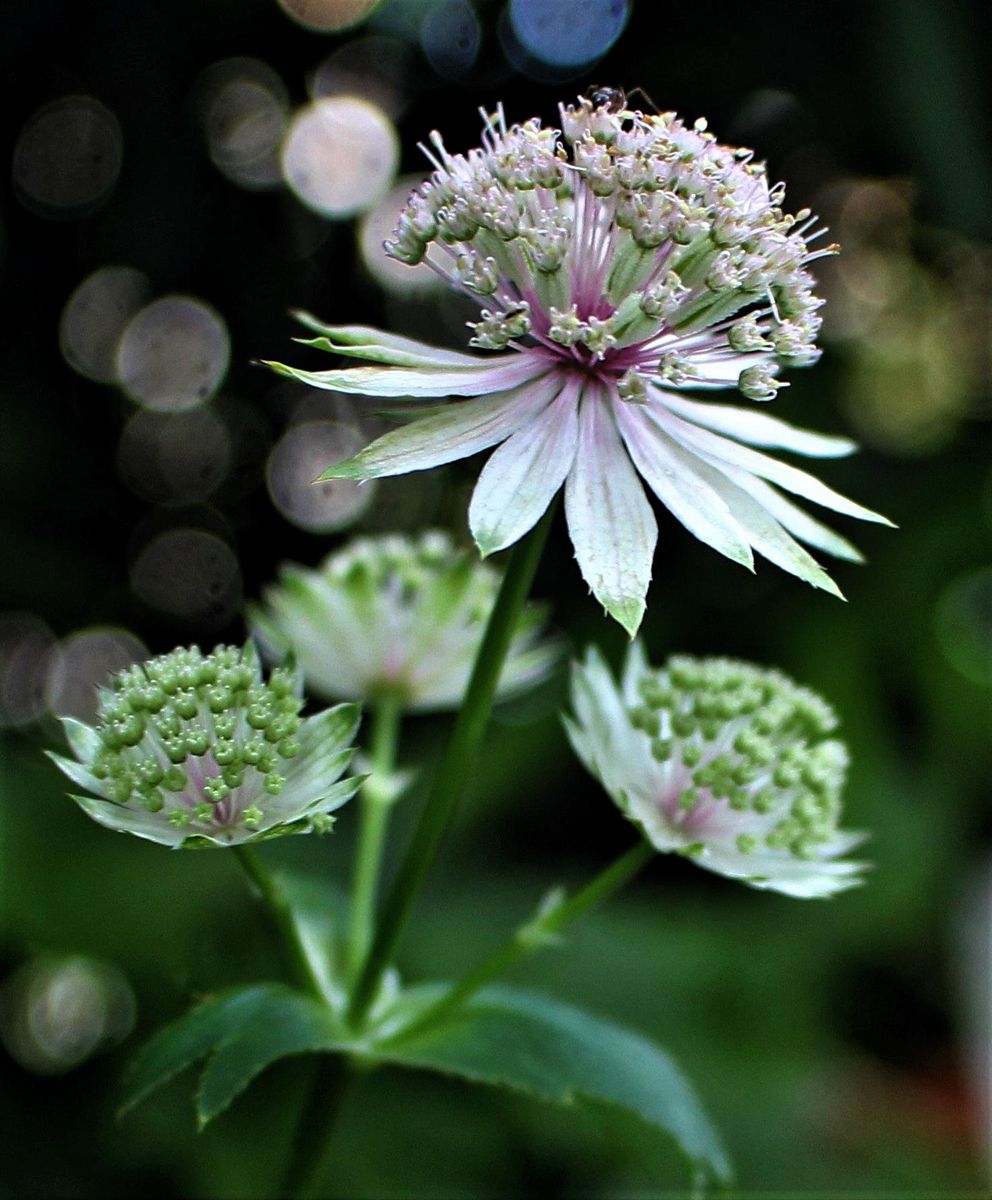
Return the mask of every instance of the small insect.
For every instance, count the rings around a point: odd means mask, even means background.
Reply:
[[[629,93],[620,87],[597,85],[591,85],[587,97],[595,108],[605,108],[607,112],[632,118],[636,115],[628,108],[628,101],[639,94],[656,114],[660,111],[644,89],[636,87]]]

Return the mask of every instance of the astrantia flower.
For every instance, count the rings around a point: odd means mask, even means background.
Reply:
[[[779,673],[732,660],[672,657],[662,669],[651,669],[635,643],[617,685],[598,652],[590,649],[583,664],[575,664],[572,695],[574,717],[565,721],[573,748],[628,818],[638,825],[658,851],[688,854],[704,867],[758,887],[800,897],[824,897],[857,884],[862,865],[840,860],[863,836],[838,830],[847,756],[844,744],[827,736],[836,728],[836,715],[822,699]]]
[[[775,447],[813,456],[839,456],[854,448],[849,441],[801,431],[765,414],[688,398],[685,392],[736,387],[752,402],[771,400],[781,386],[779,367],[812,363],[820,320],[808,263],[834,248],[812,251],[814,218],[782,213],[783,186],[772,186],[749,152],[720,146],[700,122],[690,129],[674,116],[618,113],[583,100],[561,110],[562,133],[533,120],[507,129],[502,111],[486,119],[482,148],[450,155],[437,132],[431,138],[434,173],[411,197],[387,252],[409,264],[424,262],[483,307],[471,344],[504,353],[483,357],[451,352],[363,327],[327,327],[304,315],[317,347],[381,364],[319,373],[273,367],[316,387],[377,396],[464,397],[382,437],[323,477],[374,478],[430,468],[499,445],[481,472],[468,512],[472,532],[483,555],[508,547],[533,527],[563,484],[569,529],[582,573],[598,600],[631,632],[637,631],[644,609],[658,529],[638,474],[676,518],[704,542],[751,569],[753,550],[812,584],[837,593],[835,584],[796,540],[854,561],[858,552],[781,495],[787,491],[848,515],[881,522],[884,518],[842,497],[815,478],[752,447]]]
[[[359,539],[329,556],[317,571],[289,565],[280,572],[280,583],[264,590],[265,606],[253,606],[248,617],[260,641],[279,653],[291,648],[312,691],[329,698],[366,700],[393,694],[410,710],[437,710],[459,706],[499,585],[499,573],[456,547],[446,533],[430,531],[413,538],[396,535]],[[542,621],[538,606],[526,608],[500,681],[500,695],[506,696],[542,678],[554,656],[554,647],[536,642]]]
[[[62,771],[93,797],[73,796],[88,815],[107,827],[173,847],[227,846],[262,838],[330,829],[333,819],[329,814],[353,795],[362,780],[340,778],[352,754],[350,744],[359,723],[359,707],[346,703],[303,720],[299,673],[277,667],[264,682],[253,647],[221,647],[205,657],[197,648],[179,649],[116,674],[100,694],[98,722],[94,728],[68,717],[62,721],[76,761],[50,754]]]

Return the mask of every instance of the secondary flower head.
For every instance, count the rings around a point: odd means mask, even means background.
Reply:
[[[98,721],[94,727],[66,717],[62,722],[76,760],[50,755],[66,776],[93,796],[72,797],[101,825],[173,847],[225,846],[291,833],[324,832],[334,823],[330,813],[353,795],[362,780],[340,778],[352,754],[350,743],[360,722],[357,705],[340,705],[306,719],[300,717],[303,700],[297,671],[277,667],[264,682],[253,646],[243,648],[219,647],[205,657],[197,648],[179,649],[117,673],[100,693]]]
[[[391,694],[409,710],[438,710],[459,706],[499,585],[499,573],[456,546],[445,532],[429,531],[414,537],[390,535],[358,539],[327,557],[317,571],[287,565],[280,571],[280,583],[264,589],[264,605],[251,606],[248,617],[259,640],[278,654],[291,648],[311,690],[328,698],[374,700]],[[530,605],[522,617],[500,681],[500,695],[507,696],[541,679],[556,655],[552,645],[536,642],[543,621],[539,607]]]
[[[318,387],[371,395],[462,398],[380,438],[321,477],[372,478],[431,468],[498,445],[480,474],[469,509],[470,527],[483,555],[509,547],[535,524],[563,484],[569,529],[582,575],[605,608],[633,634],[642,619],[658,530],[640,479],[696,537],[751,569],[754,551],[814,585],[838,593],[833,581],[796,540],[855,561],[858,551],[785,498],[783,490],[852,516],[885,521],[806,474],[753,447],[774,447],[825,458],[849,453],[852,442],[802,431],[764,413],[689,398],[685,393],[736,387],[750,403],[771,400],[782,386],[778,369],[814,362],[820,321],[809,263],[836,248],[813,250],[815,218],[782,211],[783,185],[772,186],[749,152],[719,145],[701,121],[689,128],[674,115],[619,112],[582,100],[561,109],[561,131],[533,121],[508,128],[501,110],[486,118],[481,148],[451,155],[436,132],[431,137],[432,176],[412,194],[387,251],[402,262],[427,264],[482,307],[471,344],[495,355],[468,356],[362,327],[326,327],[305,314],[301,319],[319,335],[308,344],[380,365],[322,372],[274,368]]]
[[[818,696],[778,672],[731,660],[674,656],[660,669],[651,669],[635,643],[618,684],[594,649],[574,669],[572,700],[575,716],[565,721],[573,748],[628,818],[638,825],[657,850],[687,854],[709,869],[758,887],[801,897],[824,897],[856,885],[863,866],[840,858],[863,837],[838,830],[847,760],[845,745],[829,736],[838,724],[831,708]]]

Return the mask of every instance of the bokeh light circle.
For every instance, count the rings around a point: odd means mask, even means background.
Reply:
[[[300,110],[293,119],[282,147],[283,175],[289,187],[308,208],[325,216],[341,218],[355,215],[375,205],[388,189],[397,169],[399,154],[398,139],[393,125],[382,110],[364,99],[346,95],[333,95],[319,98]]]
[[[123,140],[119,124],[113,113],[92,96],[71,94],[47,104],[31,116],[18,137],[13,153],[12,176],[15,192],[26,206],[40,215],[74,217],[94,210],[108,197],[116,182],[122,165]]]
[[[198,80],[199,107],[209,155],[213,163],[232,182],[251,190],[278,186],[282,180],[279,151],[289,113],[288,94],[283,81],[269,65],[258,59],[238,57],[219,61],[206,69]]]
[[[217,628],[225,624],[240,607],[242,592],[240,566],[230,546],[214,534],[199,529],[182,528],[169,530],[154,537],[139,553],[132,564],[130,575],[131,586],[136,596],[150,608],[206,629]]]
[[[308,83],[309,94],[314,98],[337,95],[347,95],[364,99],[394,120],[402,113],[408,102],[407,80],[410,73],[411,48],[408,43],[398,38],[378,34],[352,39],[329,54],[311,73]]]
[[[358,228],[358,241],[362,259],[370,275],[386,290],[394,295],[409,296],[439,290],[442,281],[429,267],[422,263],[412,266],[398,261],[387,255],[383,247],[384,241],[392,236],[400,215],[406,204],[413,188],[423,181],[423,176],[408,176],[399,180],[374,209],[363,217]]]
[[[481,44],[482,32],[479,19],[472,5],[465,0],[442,0],[431,8],[425,16],[421,29],[421,45],[425,56],[437,74],[446,80],[458,80],[464,78],[476,62]]]
[[[60,346],[64,357],[71,367],[84,376],[101,383],[115,383],[118,378],[118,348],[128,321],[147,303],[150,292],[149,280],[141,271],[129,266],[108,266],[95,271],[80,283],[70,296],[62,312],[59,334]]]
[[[629,0],[583,0],[580,4],[573,0],[510,0],[508,14],[512,30],[524,50],[536,59],[553,67],[570,68],[593,62],[607,52],[623,31],[629,15]]]
[[[137,495],[158,504],[180,503],[187,504],[204,501],[223,484],[230,470],[233,452],[230,433],[226,424],[210,406],[177,413],[164,413],[140,410],[132,416],[123,430],[118,447],[118,470],[125,484]]]
[[[326,533],[342,529],[354,522],[371,504],[376,492],[376,483],[334,480],[315,483],[317,476],[330,465],[351,456],[366,444],[366,439],[352,427],[329,421],[309,421],[291,426],[274,447],[268,462],[266,476],[272,502],[286,520],[300,528],[315,533]]]
[[[224,378],[230,358],[229,336],[224,321],[216,311],[199,299],[182,295],[169,295],[153,302],[138,312],[127,325],[120,343],[118,355],[118,377],[125,391],[142,406],[159,412],[180,412],[202,404],[212,396]]]
[[[326,33],[339,31],[355,25],[366,19],[378,5],[381,0],[278,0],[279,5],[288,16],[305,28],[313,32]]]
[[[56,716],[67,716],[92,723],[97,713],[98,689],[106,685],[110,675],[146,658],[148,654],[147,648],[136,636],[124,629],[98,627],[78,631],[62,641],[59,654],[48,671],[46,685],[47,705]]]
[[[45,623],[32,613],[0,613],[0,728],[26,725],[42,716],[46,708],[46,682],[48,674],[58,657],[58,644],[55,635]]]
[[[75,956],[60,959],[46,958],[25,963],[5,980],[0,998],[0,1038],[11,1057],[24,1069],[40,1074],[55,1075],[72,1069],[101,1049],[117,1044],[130,1034],[135,1020],[135,999],[128,981],[117,968],[97,960]]]

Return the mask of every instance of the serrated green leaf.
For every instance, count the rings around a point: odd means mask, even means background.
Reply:
[[[287,988],[272,984],[262,984],[249,987],[241,987],[216,995],[195,1006],[177,1020],[159,1030],[132,1060],[125,1074],[124,1095],[118,1114],[123,1115],[148,1095],[185,1069],[208,1055],[225,1036],[242,1028],[253,1020],[272,1003],[273,996],[291,994]]]
[[[443,994],[444,988],[432,985],[405,994],[374,1033],[359,1040],[348,1034],[333,1010],[321,1002],[282,986],[266,984],[225,993],[201,1004],[155,1036],[136,1059],[128,1075],[123,1112],[186,1067],[209,1056],[198,1087],[196,1110],[201,1127],[224,1111],[258,1074],[282,1057],[310,1052],[358,1053],[365,1062],[433,1070],[475,1082],[507,1087],[547,1101],[568,1105],[584,1099],[616,1105],[670,1135],[693,1165],[708,1178],[726,1182],[732,1177],[726,1152],[687,1080],[666,1052],[639,1034],[551,998],[504,986],[485,989],[460,1009],[409,1035],[399,1029]]]
[[[202,1074],[196,1098],[197,1115],[201,1128],[225,1110],[260,1072],[281,1058],[307,1052],[333,1050],[343,1045],[343,1033],[338,1019],[326,1005],[302,994],[286,992],[278,997],[271,997],[258,1018],[223,1040],[217,1045]]]
[[[506,1086],[549,1101],[568,1104],[582,1098],[616,1104],[670,1135],[690,1160],[710,1177],[725,1181],[730,1178],[730,1165],[720,1140],[687,1080],[667,1053],[641,1035],[556,1000],[522,990],[497,987],[484,990],[460,1010],[418,1033],[396,1036],[373,1049],[372,1057],[393,1063],[436,1070],[479,1082]]]

